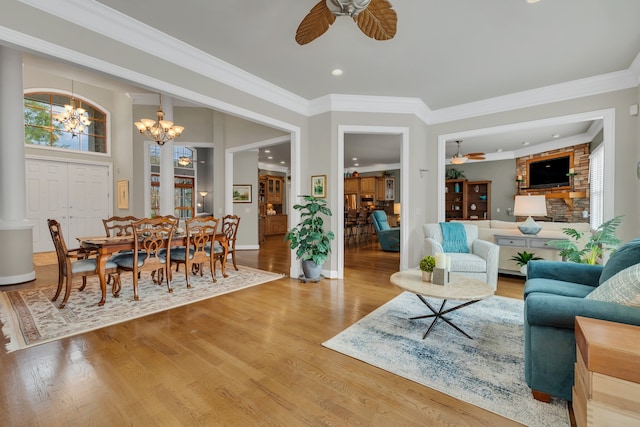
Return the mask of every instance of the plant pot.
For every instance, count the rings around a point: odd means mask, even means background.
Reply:
[[[526,276],[527,272],[527,266],[526,264],[520,267],[520,272],[524,275]]]
[[[432,280],[432,272],[422,271],[422,281],[429,282],[433,281]]]
[[[303,260],[302,263],[302,268],[305,278],[312,280],[316,280],[320,278],[321,273],[322,269],[322,265],[317,264],[311,260]]]

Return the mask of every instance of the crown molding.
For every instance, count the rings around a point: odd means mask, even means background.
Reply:
[[[47,0],[18,0],[23,3],[107,37],[192,71],[239,90],[300,114],[308,115],[308,101],[305,99],[241,69],[206,53],[171,36],[93,0],[58,0],[54,2]]]
[[[311,100],[307,100],[299,96],[176,39],[94,0],[18,0],[23,3],[117,41],[163,59],[246,93],[307,117],[332,111],[396,114],[412,114],[428,125],[448,122],[556,102],[636,87],[640,85],[640,52],[628,69],[473,102],[432,111],[420,98],[411,98],[331,94]],[[139,74],[128,70],[119,73],[113,72],[122,68],[23,34],[12,39],[16,45],[24,46],[71,61],[77,62],[78,57],[83,57],[82,64],[126,78],[127,74]],[[12,30],[0,27],[0,37]],[[153,87],[154,79],[148,83]],[[27,38],[29,43],[23,43]]]

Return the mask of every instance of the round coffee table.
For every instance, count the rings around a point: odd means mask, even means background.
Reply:
[[[429,308],[432,314],[413,317],[409,319],[435,318],[423,336],[423,340],[429,334],[439,318],[470,339],[474,339],[444,315],[477,302],[493,295],[495,291],[490,285],[480,280],[454,273],[450,273],[450,282],[446,285],[439,285],[422,281],[422,275],[420,270],[408,270],[394,273],[390,278],[391,283],[405,290],[416,294],[419,299]],[[437,310],[424,296],[444,300]],[[446,300],[467,301],[461,304],[445,309]]]

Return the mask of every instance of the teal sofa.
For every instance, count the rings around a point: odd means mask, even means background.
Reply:
[[[640,239],[636,239],[621,247],[614,253],[605,266],[580,264],[555,261],[532,261],[528,263],[527,276],[524,291],[524,345],[525,379],[537,400],[549,401],[552,396],[572,401],[572,386],[574,382],[574,364],[576,360],[576,347],[574,331],[575,317],[580,316],[640,326],[640,307],[605,301],[598,295],[599,301],[591,293],[602,285],[601,292],[614,286],[617,293],[623,286],[616,282],[617,278],[625,275],[632,269],[635,274],[629,281],[637,294],[627,300],[638,300],[637,289],[640,285],[638,278],[640,263]]]
[[[383,251],[398,252],[400,251],[400,227],[391,227],[389,226],[386,213],[382,210],[374,210],[371,214],[371,218],[378,240]]]

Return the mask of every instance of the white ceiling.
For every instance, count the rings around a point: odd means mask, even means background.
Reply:
[[[350,18],[340,17],[324,35],[307,45],[299,46],[294,39],[297,26],[318,0],[235,0],[231,1],[173,0],[136,1],[124,0],[99,0],[103,4],[308,100],[328,94],[380,95],[419,98],[433,110],[628,69],[640,51],[640,0],[543,0],[533,5],[521,0],[391,0],[398,17],[398,30],[394,40],[377,41],[364,36]],[[336,66],[345,71],[341,77],[335,78],[329,73]]]
[[[231,1],[173,0],[136,1],[124,0],[97,0],[87,6],[94,14],[82,17],[83,9],[74,9],[74,22],[90,27],[98,5],[106,6],[98,16],[106,22],[125,22],[130,18],[137,20],[139,29],[146,31],[141,23],[200,50],[203,56],[213,56],[282,89],[309,101],[330,94],[366,95],[417,98],[431,111],[443,111],[499,97],[510,96],[552,85],[562,85],[593,80],[631,70],[637,84],[640,79],[640,0],[542,0],[534,5],[522,0],[391,0],[398,17],[398,30],[394,40],[376,41],[365,37],[351,19],[341,16],[324,35],[303,47],[294,41],[296,27],[318,0],[235,0]],[[529,130],[527,134],[503,133],[463,139],[463,151],[494,153],[498,148],[514,153],[526,139],[533,144],[548,141],[553,132],[568,136],[584,133],[593,123],[584,123],[568,128]],[[367,142],[345,140],[345,166],[350,166],[352,156],[362,159],[361,164],[394,163],[399,157],[399,148],[388,153],[394,144],[369,136]],[[95,30],[118,39],[117,25]],[[29,3],[55,11],[43,0],[28,0]],[[337,66],[345,71],[341,77],[333,77],[330,71]],[[447,158],[456,150],[455,143],[447,142]],[[350,152],[351,147],[366,146],[366,152]],[[394,155],[383,161],[380,157]]]

